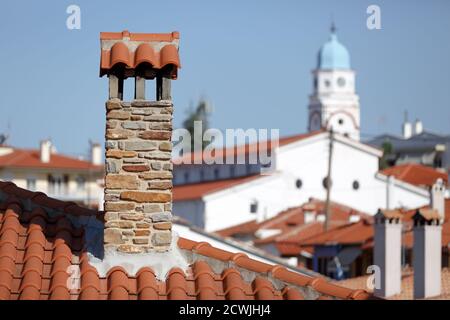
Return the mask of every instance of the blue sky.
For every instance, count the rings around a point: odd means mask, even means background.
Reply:
[[[71,154],[87,153],[89,139],[103,142],[105,115],[104,103],[107,97],[107,79],[98,77],[100,56],[99,31],[162,32],[181,31],[180,53],[183,67],[173,86],[175,109],[175,126],[180,126],[188,107],[204,95],[213,103],[212,126],[218,128],[279,128],[282,136],[306,131],[307,103],[312,87],[311,70],[315,67],[317,51],[328,38],[331,15],[336,21],[339,39],[350,50],[352,67],[357,71],[357,91],[361,99],[361,129],[363,139],[384,132],[399,133],[404,110],[408,109],[411,121],[419,117],[429,130],[450,134],[450,1],[443,0],[425,1],[241,1],[80,1],[17,1],[2,1],[2,15],[0,33],[2,44],[0,52],[1,73],[0,82],[0,132],[10,132],[10,144],[21,147],[36,147],[41,139],[50,137],[59,151]],[[375,3],[381,7],[382,30],[368,30],[366,26],[366,7]],[[71,3],[81,7],[81,30],[66,29],[67,8]]]

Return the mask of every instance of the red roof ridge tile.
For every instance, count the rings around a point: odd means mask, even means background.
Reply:
[[[280,265],[272,265],[254,260],[241,253],[234,254],[211,246],[201,246],[201,249],[207,248],[209,250],[194,250],[197,253],[207,257],[224,261],[233,262],[236,266],[255,273],[259,276],[266,277],[270,276],[277,280],[284,282],[287,286],[292,285],[300,287],[309,286],[314,289],[319,288],[318,293],[337,297],[343,299],[358,299],[364,296],[354,290],[349,290],[327,282],[324,278],[312,277],[291,271]],[[198,242],[181,238],[178,239],[178,244],[181,249],[189,250],[193,250]],[[240,274],[236,269],[228,268],[223,271],[222,276],[224,280],[231,274],[235,273]],[[367,294],[364,298],[366,299],[373,296]],[[327,286],[321,285],[323,281]]]

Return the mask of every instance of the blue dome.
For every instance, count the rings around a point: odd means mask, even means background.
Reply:
[[[318,54],[318,60],[317,69],[350,69],[350,56],[348,51],[338,40],[336,34],[332,31],[329,41],[328,41],[323,45]]]

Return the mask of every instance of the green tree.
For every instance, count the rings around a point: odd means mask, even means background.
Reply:
[[[191,106],[188,111],[186,119],[183,122],[183,127],[188,130],[191,136],[191,150],[194,151],[194,139],[202,139],[202,150],[211,142],[205,141],[204,142],[202,138],[204,133],[209,127],[209,121],[210,109],[208,101],[202,97],[195,108]],[[197,137],[194,136],[194,125],[196,121],[201,121],[202,126],[201,135],[200,137],[200,132],[197,132]]]
[[[382,147],[383,151],[383,155],[380,159],[380,163],[379,166],[381,170],[386,168],[390,166],[389,161],[388,163],[388,158],[393,152],[393,146],[391,142],[387,140],[383,142]]]

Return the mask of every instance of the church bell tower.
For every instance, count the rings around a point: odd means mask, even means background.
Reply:
[[[321,48],[318,54],[316,69],[312,71],[313,77],[313,92],[310,96],[309,102],[308,131],[315,131],[323,128],[328,130],[332,128],[334,132],[344,135],[356,140],[360,140],[360,115],[359,98],[355,91],[355,73],[350,66],[350,56],[348,51],[338,40],[335,27],[332,25],[329,39]]]

